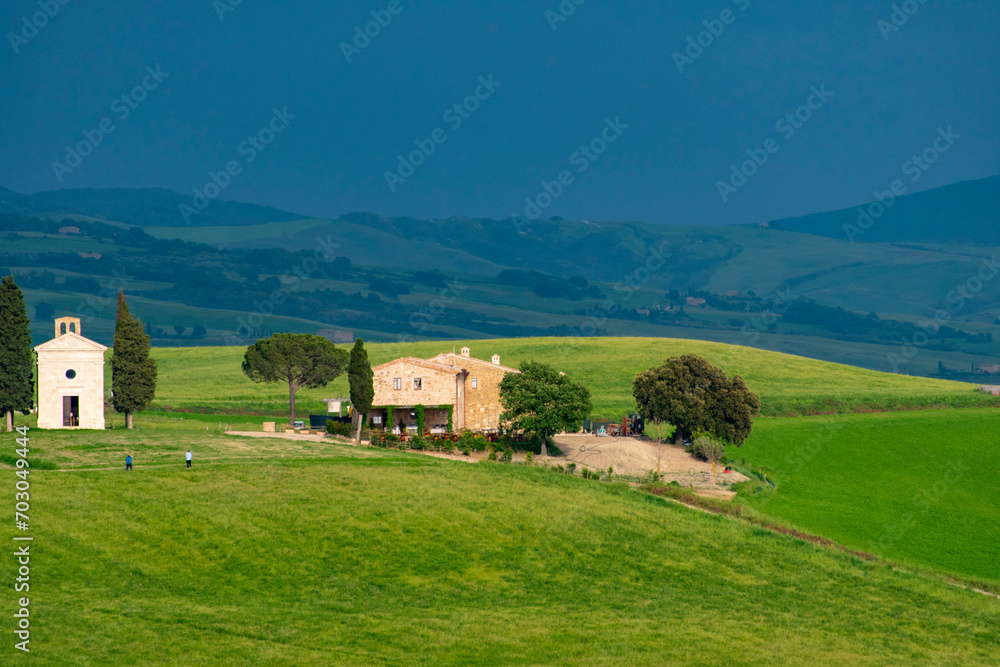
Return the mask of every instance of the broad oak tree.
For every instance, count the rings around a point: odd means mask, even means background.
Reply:
[[[711,365],[703,358],[691,354],[666,359],[660,366],[638,374],[633,381],[633,392],[639,411],[647,422],[658,420],[677,425],[676,440],[678,444],[698,429],[707,431],[720,440],[740,446],[750,434],[754,417],[760,412],[760,398],[748,389],[740,375],[729,379],[722,370]]]
[[[546,364],[530,361],[521,363],[520,373],[506,373],[500,383],[500,400],[504,411],[500,417],[501,424],[507,431],[521,431],[538,435],[542,442],[541,455],[546,456],[546,444],[551,436],[560,432],[578,430],[583,420],[588,417],[592,409],[590,393],[583,385],[575,383]]]

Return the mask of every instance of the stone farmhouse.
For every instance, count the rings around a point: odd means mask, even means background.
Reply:
[[[38,428],[45,429],[79,428],[84,429],[105,429],[104,398],[104,353],[107,347],[83,337],[80,333],[80,318],[65,317],[55,320],[55,338],[36,347],[38,372]]]
[[[500,365],[500,355],[493,355],[490,362],[471,357],[469,347],[463,347],[459,354],[446,353],[427,359],[409,357],[397,359],[373,368],[374,394],[373,406],[367,422],[374,428],[415,432],[417,428],[417,405],[424,405],[424,428],[433,434],[446,433],[451,418],[451,429],[456,432],[466,429],[482,432],[491,432],[497,430],[502,407],[500,402],[499,385],[505,374],[521,371]]]

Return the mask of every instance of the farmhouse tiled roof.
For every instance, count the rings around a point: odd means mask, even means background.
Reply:
[[[399,364],[409,364],[435,370],[457,374],[465,369],[457,367],[435,362],[431,360],[427,360],[411,357],[403,357],[379,365],[373,368],[373,371]]]
[[[468,357],[452,353],[442,353],[426,361],[437,363],[447,363],[448,358],[456,360],[461,360],[462,365],[469,365],[473,363],[492,368],[496,368],[508,372],[521,373],[516,369],[498,364],[494,364],[490,361],[478,359],[470,356]]]

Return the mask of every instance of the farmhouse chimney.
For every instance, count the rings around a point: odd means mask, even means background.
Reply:
[[[461,356],[464,357],[468,358],[470,355],[470,348],[468,347],[462,347],[460,351]]]
[[[492,362],[495,366],[500,364],[500,357],[497,353],[492,356]]]

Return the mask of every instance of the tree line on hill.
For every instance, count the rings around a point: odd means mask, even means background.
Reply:
[[[581,276],[573,276],[569,278],[560,278],[532,270],[527,271],[508,269],[500,272],[497,276],[497,281],[501,284],[518,286],[528,288],[537,296],[545,298],[557,299],[580,300],[586,297],[593,298],[599,298],[603,296],[597,285],[589,284],[587,280]]]
[[[388,271],[357,268],[348,257],[327,257],[318,262],[313,251],[292,252],[284,249],[219,249],[207,244],[154,238],[139,227],[126,228],[99,222],[64,220],[58,222],[0,214],[0,228],[55,234],[66,225],[80,229],[80,236],[115,246],[99,257],[72,252],[0,252],[0,272],[4,263],[24,267],[16,276],[20,284],[32,289],[98,294],[102,287],[94,277],[120,274],[133,281],[151,281],[171,284],[169,288],[156,290],[130,290],[130,294],[154,300],[181,303],[194,307],[254,312],[266,301],[275,315],[336,323],[340,326],[433,338],[448,337],[442,327],[471,328],[491,335],[512,337],[572,335],[569,326],[543,327],[523,325],[453,305],[435,309],[433,323],[421,318],[420,306],[399,302],[398,297],[411,293],[410,282],[443,288],[451,283],[441,271],[417,271],[410,277]],[[369,294],[331,289],[310,289],[305,279],[321,279],[353,282],[368,288]],[[150,320],[149,335],[161,338],[162,323]],[[65,277],[61,283],[51,268],[88,275]]]
[[[781,313],[774,313],[774,321],[767,326],[771,331],[777,330],[777,322],[815,326],[824,329],[827,337],[842,340],[871,343],[897,343],[901,340],[912,340],[915,334],[927,332],[913,323],[881,318],[875,313],[861,314],[838,307],[826,306],[809,299],[791,299],[782,304]],[[686,311],[701,307],[746,314],[766,312],[772,306],[752,292],[733,295],[722,295],[701,290],[669,290],[663,293],[660,302],[639,308],[619,308],[612,311],[591,308],[575,310],[575,314],[588,317],[603,317],[670,326],[677,326],[693,319]],[[929,350],[952,351],[957,349],[953,341],[974,345],[990,344],[993,340],[992,332],[970,333],[950,326],[935,324],[935,337],[924,346]],[[740,329],[747,323],[739,317],[732,317],[726,322],[730,327]],[[688,303],[689,298],[704,301],[694,306]]]
[[[897,342],[901,340],[911,340],[916,334],[925,330],[913,324],[889,319],[882,319],[874,312],[863,315],[838,307],[824,306],[807,299],[801,299],[788,304],[787,310],[782,314],[782,320],[787,323],[820,326],[842,338],[864,342]],[[936,332],[937,338],[926,345],[926,349],[941,350],[954,350],[955,348],[948,340],[959,340],[973,344],[983,344],[992,342],[993,338],[992,333],[973,334],[945,326],[938,326]]]

